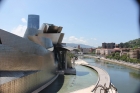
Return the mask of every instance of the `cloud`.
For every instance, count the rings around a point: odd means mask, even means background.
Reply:
[[[21,18],[21,20],[23,23],[27,23],[27,20],[25,18]]]
[[[70,36],[68,40],[69,40],[69,42],[73,43],[77,43],[86,44],[88,42],[82,38],[78,38],[74,36]]]
[[[96,46],[94,47],[98,46],[96,39],[97,40],[96,38],[89,38],[79,37],[79,38],[75,36],[72,36],[68,37],[66,39],[66,36],[63,40],[64,43],[70,43],[83,44],[92,46]]]
[[[71,36],[62,40],[67,43],[76,43],[79,44],[77,43],[82,44],[87,44],[87,40],[86,40],[82,37],[78,38],[74,36]]]
[[[24,34],[26,30],[27,26],[22,25],[18,25],[18,26],[12,29],[11,32],[12,33],[17,35],[23,37]]]
[[[26,30],[27,26],[25,25],[18,25],[18,26],[12,29],[11,32],[12,33],[19,36],[23,37],[24,34]],[[21,20],[23,23],[27,23],[27,20],[25,18],[21,18]]]

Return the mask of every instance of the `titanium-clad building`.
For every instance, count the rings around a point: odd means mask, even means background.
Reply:
[[[39,29],[39,15],[28,15],[28,27],[26,28],[32,28]]]
[[[48,24],[43,24],[42,28],[38,31],[39,25],[39,16],[37,15],[29,15],[28,18],[28,27],[25,32],[24,37],[20,37],[9,32],[4,30],[0,29],[0,93],[32,93],[30,92],[39,93],[35,91],[35,90],[45,85],[46,86],[50,84],[56,79],[59,74],[59,73],[56,72],[59,70],[63,70],[69,68],[71,68],[71,63],[70,56],[67,56],[69,52],[65,46],[61,45],[64,35],[64,33],[61,33],[62,27]],[[73,72],[76,73],[76,72],[77,71]]]

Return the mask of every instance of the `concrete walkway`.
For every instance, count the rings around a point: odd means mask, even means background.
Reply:
[[[102,85],[103,87],[105,83],[106,85],[106,87],[109,88],[110,84],[110,77],[107,72],[102,69],[98,67],[89,65],[88,63],[80,59],[79,59],[74,63],[78,64],[82,64],[81,65],[89,67],[97,71],[99,77],[97,83],[96,84],[84,89],[79,90],[72,93],[93,93],[92,90],[98,85]],[[100,93],[100,90],[101,88],[100,87],[98,88],[97,89],[96,93]],[[104,91],[101,92],[102,93],[104,93]]]

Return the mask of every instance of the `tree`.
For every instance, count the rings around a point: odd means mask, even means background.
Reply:
[[[129,48],[130,46],[128,42],[124,43],[124,48]]]
[[[112,58],[119,60],[120,58],[120,53],[118,52],[116,52],[114,57]]]

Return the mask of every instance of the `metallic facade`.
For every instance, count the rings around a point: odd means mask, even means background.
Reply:
[[[52,40],[53,44],[61,43],[64,35],[64,33],[49,33],[45,34],[38,34],[39,37],[43,37],[48,38]]]
[[[57,48],[57,45],[61,45],[64,34],[60,33],[62,29],[62,27],[58,27],[50,24],[48,24],[48,29],[45,28],[46,24],[42,29],[39,30],[35,28],[27,28],[27,29],[24,35],[24,38],[18,36],[4,30],[0,29],[0,93],[30,93],[41,86],[46,83],[54,77],[56,76],[56,70],[59,68],[63,69],[66,67],[67,69],[67,64],[65,67],[66,59],[66,52],[67,50],[61,48],[61,46]],[[2,77],[6,75],[6,77]]]

